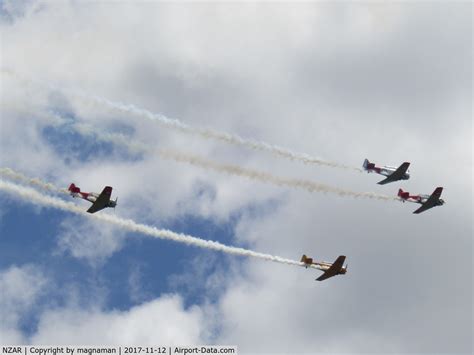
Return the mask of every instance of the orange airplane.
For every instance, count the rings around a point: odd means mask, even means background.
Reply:
[[[324,272],[321,276],[315,280],[321,281],[325,280],[331,277],[341,274],[346,274],[347,270],[347,265],[343,266],[346,256],[342,255],[338,257],[334,263],[322,262],[314,262],[312,258],[309,258],[304,254],[300,260],[306,268],[310,267],[311,265],[315,265],[315,267]]]

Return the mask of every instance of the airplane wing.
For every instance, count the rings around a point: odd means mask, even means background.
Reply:
[[[319,277],[315,280],[321,281],[325,280],[331,277],[335,276],[339,274],[339,272],[343,266],[346,257],[341,255],[336,260],[331,266],[328,270],[327,270]]]
[[[426,202],[419,208],[412,213],[417,214],[418,214],[436,206],[437,203],[440,197],[443,190],[442,186],[435,189],[435,190],[430,196]]]
[[[405,162],[399,166],[394,172],[385,179],[377,183],[383,185],[392,182],[396,181],[401,180],[404,175],[408,169],[408,168],[410,164],[409,162]]]
[[[94,213],[103,209],[107,207],[110,201],[110,199],[112,191],[112,187],[108,186],[106,186],[101,193],[97,199],[87,211],[87,212],[92,213]]]

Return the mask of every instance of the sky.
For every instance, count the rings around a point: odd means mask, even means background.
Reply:
[[[45,205],[0,188],[0,344],[182,345],[213,344],[236,345],[242,354],[398,353],[472,353],[472,149],[472,4],[468,2],[348,2],[262,3],[21,1],[5,0],[0,2],[0,167],[65,188],[72,182],[85,191],[100,192],[105,185],[113,186],[113,198],[118,197],[118,206],[98,213],[292,260],[299,260],[302,254],[331,263],[339,255],[347,255],[348,273],[322,282],[314,282],[320,271],[202,248],[134,232],[102,220]],[[446,204],[419,215],[411,214],[419,206],[390,199],[368,198],[301,188],[302,182],[327,185],[347,191],[394,197],[400,187],[413,194],[428,194],[441,185]],[[384,177],[359,171],[365,158],[379,165],[397,166],[409,160],[411,179],[381,186],[375,183]],[[86,210],[90,203],[0,175],[2,179],[68,202]],[[294,153],[295,160],[262,147],[264,143]],[[301,162],[300,156],[319,159],[333,166]]]

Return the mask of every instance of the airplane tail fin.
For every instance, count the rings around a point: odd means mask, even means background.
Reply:
[[[68,189],[71,193],[80,193],[80,188],[79,188],[73,183],[71,183]]]
[[[363,163],[363,167],[366,171],[368,168],[369,160],[366,158]]]
[[[409,192],[406,192],[404,191],[400,188],[398,192],[398,197],[399,197],[404,200],[408,198],[409,196]]]
[[[369,169],[373,169],[375,168],[375,164],[374,163],[370,163],[370,161],[366,158],[363,163],[363,166],[364,170],[369,171],[371,170]]]
[[[313,263],[313,259],[312,258],[308,258],[307,256],[303,254],[303,256],[302,256],[300,261],[305,264],[306,269],[307,268]]]

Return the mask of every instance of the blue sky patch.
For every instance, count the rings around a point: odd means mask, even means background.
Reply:
[[[61,157],[67,166],[77,161],[82,162],[87,162],[95,160],[99,160],[105,157],[109,160],[114,159],[121,161],[137,161],[143,159],[143,153],[131,153],[124,146],[103,140],[99,139],[95,134],[85,135],[79,133],[75,130],[73,125],[75,120],[70,116],[62,125],[50,125],[43,128],[41,133],[46,143],[54,149],[57,155]],[[123,132],[130,131],[121,125],[118,129]]]

